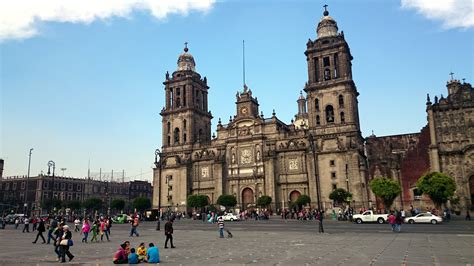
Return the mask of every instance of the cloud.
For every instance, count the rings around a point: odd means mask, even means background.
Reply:
[[[192,11],[206,12],[212,8],[216,0],[17,0],[13,1],[9,0],[0,0],[0,40],[17,39],[23,39],[32,37],[40,33],[38,27],[39,23],[44,22],[57,22],[80,23],[88,24],[96,20],[103,20],[112,17],[129,17],[133,11],[147,11],[155,17],[159,19],[163,19],[170,14],[181,14],[185,15]]]
[[[401,4],[402,8],[411,9],[415,9],[418,13],[431,20],[441,20],[443,24],[443,28],[449,29],[454,28],[474,28],[474,4],[472,0],[401,0]]]

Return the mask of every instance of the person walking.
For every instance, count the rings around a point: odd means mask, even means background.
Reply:
[[[60,243],[61,237],[63,233],[63,224],[61,223],[62,224],[58,224],[56,228],[55,227],[52,235],[53,235],[54,252],[57,254],[58,261],[60,261],[61,256],[60,247]]]
[[[219,216],[217,222],[219,230],[219,236],[220,238],[224,238],[224,220],[222,216]]]
[[[387,219],[389,223],[391,226],[392,232],[395,232],[396,224],[395,219],[396,221],[396,218],[394,214],[392,213],[394,212],[391,212]]]
[[[135,234],[138,238],[139,236],[139,232],[138,234],[137,228],[139,225],[139,221],[138,216],[135,216],[135,217],[131,223],[131,227],[130,236],[131,237]]]
[[[110,241],[108,233],[106,221],[105,220],[101,220],[100,225],[100,231],[101,241],[103,241],[103,239],[104,233],[107,239],[107,241]]]
[[[50,218],[48,224],[48,236],[47,245],[48,243],[49,245],[52,238],[54,242],[53,230],[57,229],[58,223],[56,219],[54,218]]]
[[[19,217],[18,219],[17,217],[14,222],[15,224],[15,229],[17,229],[19,225],[20,221]]]
[[[466,214],[465,220],[469,220],[470,222],[471,219],[469,209],[468,211],[467,209]]]
[[[34,232],[37,228],[38,219],[35,217],[33,217],[31,221],[32,225],[32,231]]]
[[[79,232],[80,230],[80,224],[81,222],[79,218],[77,216],[76,219],[74,221],[75,228],[74,229],[75,232]]]
[[[87,243],[88,235],[90,231],[91,227],[90,226],[89,220],[86,218],[85,218],[82,226],[81,233],[82,234],[83,234],[82,242],[85,243],[83,242]]]
[[[400,212],[398,212],[395,219],[395,223],[396,231],[399,232],[400,232],[401,228],[401,225],[403,221],[403,219]]]
[[[69,250],[72,245],[72,234],[69,230],[69,226],[65,225],[63,227],[63,233],[61,237],[60,238],[60,245],[61,259],[61,263],[62,263],[66,262],[65,257],[67,255],[69,259],[70,262],[74,257]]]
[[[171,247],[171,248],[175,248],[175,246],[173,244],[173,235],[172,237],[173,231],[173,218],[169,219],[165,225],[164,230],[165,228],[165,235],[166,237],[165,244],[164,248],[168,248],[167,243],[168,245],[168,241],[170,241]]]
[[[38,234],[37,232],[36,239],[31,243],[36,243],[39,237],[41,237],[43,241],[43,245],[44,243],[45,245],[46,241],[43,235],[43,231],[44,233],[46,230],[44,221],[41,219],[39,219],[39,222],[37,228]]]
[[[25,217],[24,220],[24,227],[22,232],[25,233],[25,231],[29,233],[29,221],[28,217]]]
[[[320,233],[324,233],[323,223],[324,215],[324,211],[320,210],[322,211],[318,211],[317,219],[319,222],[319,228],[318,232]]]

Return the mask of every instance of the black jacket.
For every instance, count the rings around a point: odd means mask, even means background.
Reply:
[[[168,234],[173,234],[173,231],[172,222],[168,221],[165,225],[165,235]]]

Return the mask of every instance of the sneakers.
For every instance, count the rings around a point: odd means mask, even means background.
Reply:
[[[72,261],[74,257],[75,256],[73,256],[69,258],[69,261]]]

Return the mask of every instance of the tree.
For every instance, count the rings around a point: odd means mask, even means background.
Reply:
[[[70,201],[65,201],[63,204],[64,207],[69,208],[74,211],[74,210],[78,210],[81,209],[81,201],[77,200],[68,200]]]
[[[352,194],[342,188],[337,188],[330,193],[329,198],[330,199],[339,204],[344,203],[346,203],[350,201],[349,198],[352,197]]]
[[[304,195],[300,195],[297,199],[296,202],[295,202],[300,209],[302,208],[302,206],[309,204],[311,201],[310,197],[308,195],[302,194]]]
[[[262,196],[257,199],[257,205],[263,208],[264,207],[266,207],[271,204],[272,200],[273,199],[269,196],[265,195]]]
[[[436,172],[432,172],[421,177],[417,182],[417,187],[422,193],[427,194],[438,208],[443,204],[446,203],[449,198],[453,196],[456,189],[456,185],[453,179],[449,176],[442,173]]]
[[[145,210],[150,208],[151,206],[151,202],[149,198],[143,197],[138,197],[134,199],[132,204],[134,208],[141,212]]]
[[[120,211],[124,209],[125,207],[126,202],[122,199],[113,199],[111,202],[110,207],[113,211],[114,210]]]
[[[226,209],[230,207],[234,207],[237,203],[236,197],[232,195],[221,195],[217,200],[217,204],[221,205],[226,207]]]
[[[395,199],[401,192],[401,188],[399,184],[396,180],[389,178],[383,177],[375,178],[370,181],[369,185],[372,191],[375,195],[381,199],[385,207],[389,210]]]
[[[97,198],[89,198],[83,202],[83,207],[87,210],[91,211],[94,210],[98,210],[102,209],[103,202],[101,199]]]
[[[208,205],[209,204],[208,199],[209,198],[205,195],[189,195],[187,199],[187,203],[188,207],[197,208],[202,208]]]
[[[56,208],[58,209],[62,207],[63,206],[63,202],[60,199],[56,198],[51,199],[53,200],[49,199],[44,199],[41,203],[41,208],[49,210],[53,210],[51,209]]]

